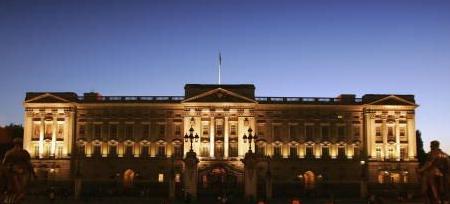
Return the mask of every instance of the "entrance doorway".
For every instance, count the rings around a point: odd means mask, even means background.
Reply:
[[[316,180],[315,175],[312,171],[308,171],[304,173],[304,186],[305,190],[310,190],[314,189],[316,185]]]
[[[199,184],[198,184],[200,196],[203,196],[212,198],[216,198],[219,196],[227,195],[228,196],[232,194],[237,195],[240,189],[238,183],[238,177],[234,171],[228,168],[224,165],[218,165],[211,167],[199,172]]]
[[[123,184],[125,188],[131,188],[133,186],[134,182],[135,172],[133,170],[129,169],[128,169],[124,172],[123,177]]]

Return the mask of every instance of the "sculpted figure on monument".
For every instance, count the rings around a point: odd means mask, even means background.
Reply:
[[[421,176],[422,188],[422,193],[424,193],[426,199],[426,203],[431,204],[439,204],[448,203],[448,186],[449,162],[449,158],[447,154],[442,151],[439,147],[439,141],[432,141],[430,145],[430,151],[427,155],[427,159],[425,164],[420,168],[418,170],[419,175]]]
[[[4,159],[2,163],[2,180],[4,180],[3,184],[6,185],[2,189],[2,194],[6,196],[1,200],[5,203],[20,203],[23,199],[25,195],[27,185],[32,177],[36,177],[32,165],[30,156],[28,152],[22,148],[22,139],[18,138],[13,139],[14,147],[6,152]]]

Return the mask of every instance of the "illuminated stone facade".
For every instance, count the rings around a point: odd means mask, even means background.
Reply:
[[[189,143],[183,141],[191,126],[201,139],[193,144],[193,149],[199,157],[199,188],[207,187],[211,179],[208,175],[225,171],[233,176],[236,184],[242,183],[243,164],[241,160],[250,146],[242,140],[250,127],[259,138],[251,145],[256,154],[270,158],[270,164],[260,168],[261,178],[270,170],[274,187],[283,184],[302,185],[304,189],[312,188],[318,183],[357,183],[365,176],[370,183],[411,183],[416,181],[414,169],[417,165],[415,115],[416,104],[413,95],[364,95],[361,99],[351,95],[341,95],[335,98],[301,97],[255,97],[254,85],[210,85],[188,84],[185,88],[185,96],[105,96],[95,93],[86,93],[82,96],[68,92],[27,93],[25,101],[24,136],[24,147],[32,155],[35,168],[41,178],[60,180],[72,180],[78,171],[85,180],[123,180],[125,186],[134,181],[164,183],[172,172],[177,183],[183,182],[183,164],[181,160],[189,149]]]

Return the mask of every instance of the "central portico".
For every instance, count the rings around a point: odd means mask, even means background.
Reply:
[[[208,159],[226,160],[229,159],[243,158],[248,149],[248,144],[244,143],[242,136],[247,133],[249,128],[255,129],[255,121],[254,110],[257,103],[254,99],[254,93],[255,89],[254,85],[247,84],[233,85],[211,85],[187,84],[185,87],[185,98],[182,102],[185,111],[184,122],[184,129],[186,133],[192,127],[196,133],[200,136],[199,142],[193,144],[194,151],[197,152],[201,160]],[[189,144],[184,143],[185,155],[189,148]]]

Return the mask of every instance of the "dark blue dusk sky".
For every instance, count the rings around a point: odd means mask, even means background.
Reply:
[[[223,1],[219,0],[199,1],[44,1],[20,1],[0,0],[0,91],[2,95],[0,103],[0,124],[23,123],[23,111],[22,102],[27,91],[73,91],[79,94],[89,91],[97,91],[105,95],[183,95],[183,86],[187,83],[217,83],[217,50],[223,53],[223,83],[254,83],[258,96],[314,96],[333,97],[343,93],[353,93],[359,96],[369,93],[415,94],[417,102],[420,106],[417,111],[417,126],[423,133],[426,144],[432,139],[438,139],[444,142],[444,149],[450,150],[450,17],[450,1],[379,0],[337,1]]]

